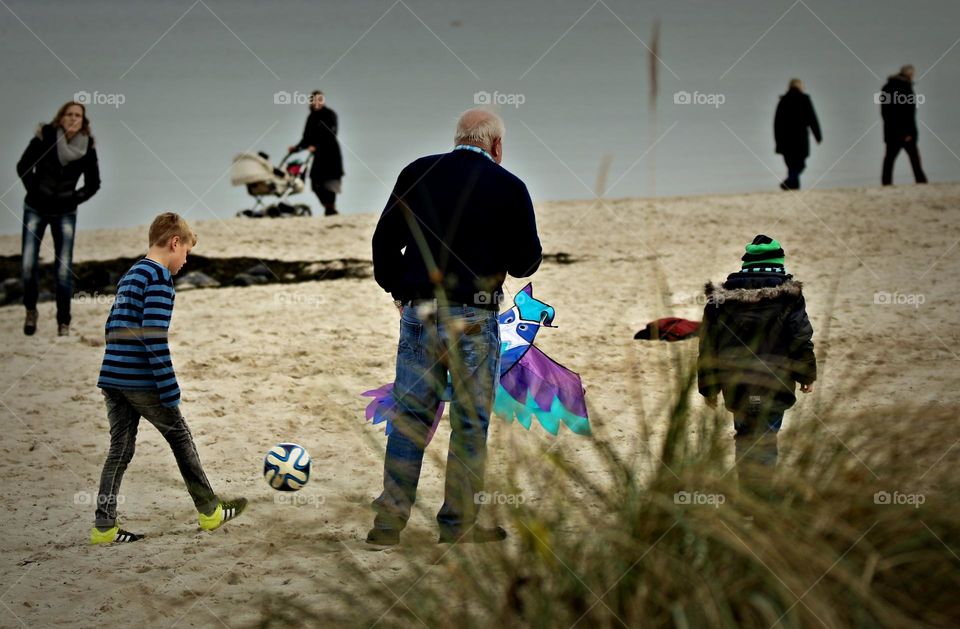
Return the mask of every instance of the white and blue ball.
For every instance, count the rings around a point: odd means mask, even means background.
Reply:
[[[293,443],[280,443],[269,450],[264,459],[264,478],[273,489],[280,491],[296,491],[303,487],[308,482],[311,469],[311,459],[307,451],[300,445]]]

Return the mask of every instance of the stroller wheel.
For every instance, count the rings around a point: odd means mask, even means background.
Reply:
[[[235,217],[241,218],[246,217],[248,218],[253,216],[253,212],[249,209],[245,209],[237,212]]]
[[[297,204],[295,207],[295,216],[305,216],[307,217],[312,216],[312,212],[309,206],[305,204]]]

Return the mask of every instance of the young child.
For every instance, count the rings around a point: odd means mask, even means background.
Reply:
[[[812,393],[817,371],[812,339],[813,331],[806,312],[801,283],[785,272],[785,254],[779,242],[765,235],[758,235],[746,247],[740,272],[730,274],[722,286],[706,285],[707,304],[704,311],[700,334],[698,369],[698,388],[710,407],[716,408],[718,394],[722,392],[725,407],[733,413],[737,461],[774,465],[778,457],[776,437],[782,423],[784,412],[796,403],[795,383],[800,383],[800,391]]]
[[[134,453],[138,424],[141,418],[145,418],[158,429],[170,445],[182,476],[196,508],[201,530],[213,530],[239,515],[247,505],[246,499],[222,501],[216,496],[204,472],[190,431],[178,408],[180,392],[172,364],[167,338],[175,297],[172,278],[183,266],[197,238],[183,218],[174,213],[165,213],[156,217],[149,230],[149,250],[146,257],[134,264],[119,281],[116,297],[105,326],[106,348],[98,383],[105,398],[110,428],[111,445],[101,476],[94,526],[91,530],[91,544],[139,541],[144,536],[121,529],[117,517],[117,496],[124,472]]]

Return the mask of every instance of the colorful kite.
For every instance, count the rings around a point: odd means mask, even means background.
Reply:
[[[554,361],[533,344],[540,327],[551,327],[555,316],[555,309],[532,296],[532,284],[528,284],[515,296],[514,307],[498,316],[501,344],[501,359],[499,383],[492,412],[511,424],[515,419],[529,431],[534,416],[545,430],[554,435],[558,434],[561,423],[577,434],[590,435],[590,429],[583,388],[579,375]],[[393,431],[391,417],[396,411],[396,403],[392,395],[393,382],[361,395],[375,398],[366,407],[366,418],[376,424],[386,422],[386,435]],[[427,440],[432,438],[444,410],[444,403],[441,401]],[[449,382],[443,398],[448,402],[453,395]]]

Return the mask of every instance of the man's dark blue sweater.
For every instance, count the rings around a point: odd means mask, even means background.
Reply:
[[[418,159],[402,170],[373,236],[374,275],[378,284],[400,301],[444,297],[451,303],[497,309],[505,276],[527,277],[538,269],[542,256],[532,202],[524,183],[483,153],[460,149]]]

